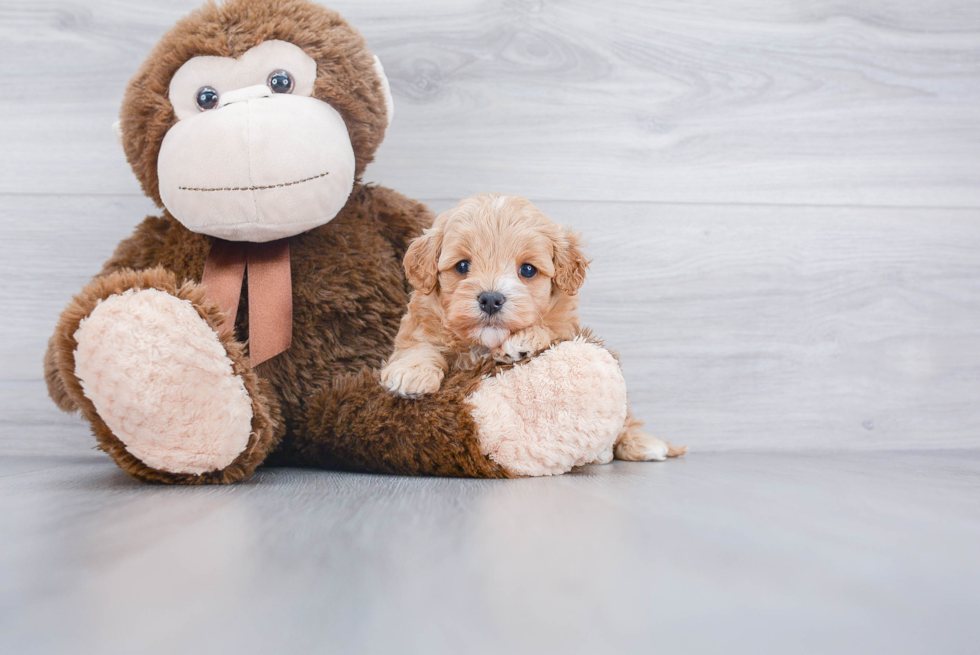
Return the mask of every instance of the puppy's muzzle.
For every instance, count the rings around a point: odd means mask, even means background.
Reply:
[[[483,292],[478,296],[478,301],[481,311],[490,316],[492,316],[500,311],[507,299],[502,294],[495,292]]]

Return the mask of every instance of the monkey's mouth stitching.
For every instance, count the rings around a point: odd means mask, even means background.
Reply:
[[[330,172],[325,172],[321,174],[290,182],[271,185],[244,187],[222,187],[204,188],[179,186],[178,190],[199,191],[205,192],[216,191],[244,191],[263,190],[290,186],[321,178],[327,176]]]

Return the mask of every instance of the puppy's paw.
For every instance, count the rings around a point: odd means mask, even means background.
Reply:
[[[381,383],[396,396],[411,398],[434,393],[440,388],[444,375],[443,370],[436,366],[421,364],[401,364],[397,362],[386,366],[381,370]]]
[[[548,334],[542,330],[532,328],[514,333],[497,347],[491,350],[491,354],[494,360],[500,363],[510,364],[525,360],[537,354],[550,346],[550,339]]]
[[[662,461],[670,457],[676,457],[687,453],[687,448],[683,446],[675,446],[658,438],[638,430],[632,430],[624,433],[616,443],[614,451],[617,459],[629,461]]]

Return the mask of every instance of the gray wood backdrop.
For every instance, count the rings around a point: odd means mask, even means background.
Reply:
[[[942,449],[980,446],[980,3],[970,0],[844,2],[823,0],[663,1],[393,0],[331,3],[361,30],[388,70],[397,107],[395,122],[366,177],[427,202],[438,211],[477,191],[525,194],[558,220],[584,231],[595,259],[584,294],[583,317],[621,353],[636,412],[661,436],[697,449]],[[0,423],[6,452],[88,448],[93,441],[78,418],[61,416],[46,399],[41,374],[41,352],[60,310],[134,225],[155,208],[142,195],[110,131],[128,78],[167,26],[198,4],[197,0],[2,1],[0,7]]]

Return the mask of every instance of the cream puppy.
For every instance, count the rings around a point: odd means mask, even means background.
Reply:
[[[415,289],[397,335],[393,354],[381,372],[382,383],[397,396],[416,397],[437,391],[446,373],[453,367],[470,368],[489,356],[501,363],[513,363],[531,357],[557,341],[570,339],[578,333],[577,293],[584,281],[588,262],[582,251],[580,235],[557,225],[525,198],[484,193],[461,201],[456,207],[438,216],[432,227],[411,243],[404,260],[407,277]],[[659,460],[684,454],[687,447],[677,447],[641,431],[642,424],[629,413],[614,448],[616,458],[636,461]]]

